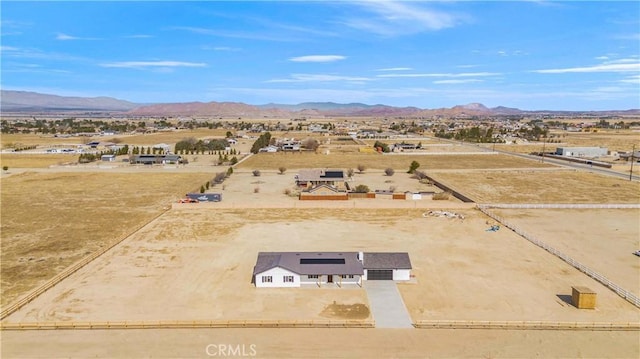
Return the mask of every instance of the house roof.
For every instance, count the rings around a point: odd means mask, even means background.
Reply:
[[[344,171],[340,169],[306,169],[304,170],[300,170],[297,176],[297,181],[344,181],[345,177],[344,175]]]
[[[254,276],[273,268],[279,267],[301,275],[321,275],[326,274],[343,275],[363,275],[363,265],[358,259],[358,254],[355,252],[260,252],[253,272]]]
[[[347,192],[343,191],[338,190],[338,189],[326,184],[320,184],[304,192],[313,193],[319,190],[320,189],[325,188],[331,191],[332,192],[339,194],[340,193],[345,193]]]
[[[410,269],[412,268],[408,253],[404,252],[392,253],[372,253],[364,252],[364,262],[363,264],[365,269]]]

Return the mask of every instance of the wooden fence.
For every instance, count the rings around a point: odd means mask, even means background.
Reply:
[[[120,243],[130,236],[158,218],[168,211],[168,208],[167,208],[142,225],[137,226],[134,230],[130,231],[126,234],[99,250],[82,259],[64,270],[35,289],[15,302],[3,308],[0,314],[0,321],[21,308],[57,284],[82,268]]]
[[[518,330],[575,330],[598,331],[640,331],[640,322],[613,323],[599,322],[559,322],[537,321],[476,321],[454,320],[423,320],[414,322],[414,327],[420,329],[495,329]]]
[[[351,320],[278,320],[274,321],[262,320],[215,320],[205,321],[200,320],[196,321],[107,321],[85,322],[42,322],[0,323],[0,330],[78,330],[101,329],[171,329],[194,328],[374,328],[376,323],[372,320],[361,321]]]

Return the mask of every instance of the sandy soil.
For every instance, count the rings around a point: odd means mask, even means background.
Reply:
[[[631,254],[640,249],[640,209],[552,209],[518,210],[492,209],[491,211],[502,217],[507,217],[508,221],[538,239],[548,244],[608,278],[626,290],[640,297],[640,258]]]
[[[519,170],[513,169],[506,171],[497,170],[489,171],[467,171],[451,172],[435,171],[431,173],[435,179],[441,181],[468,196],[479,203],[640,203],[640,183],[593,173],[571,170],[561,171]]]
[[[460,220],[422,216],[422,210],[356,210],[284,209],[275,212],[269,209],[204,211],[195,209],[170,211],[108,253],[47,292],[8,318],[9,321],[62,321],[248,319],[265,320],[292,319],[309,320],[327,318],[327,307],[335,303],[343,305],[368,304],[364,289],[323,290],[314,288],[294,289],[257,289],[249,282],[258,251],[317,251],[330,250],[409,251],[416,283],[398,285],[413,319],[596,321],[628,322],[640,320],[640,311],[616,295],[563,262],[508,231],[485,232],[487,218],[478,211],[465,211],[466,219]],[[581,311],[563,302],[563,296],[570,295],[573,285],[589,286],[599,294],[598,310]]]
[[[2,357],[13,358],[89,357],[112,358],[201,358],[224,357],[215,350],[222,345],[244,348],[247,355],[254,349],[256,358],[493,358],[600,358],[630,359],[637,358],[640,351],[640,343],[637,332],[621,332],[493,330],[433,330],[389,329],[227,329],[171,330],[154,330],[39,331],[3,332]]]

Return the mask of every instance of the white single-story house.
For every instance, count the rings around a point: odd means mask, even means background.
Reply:
[[[111,154],[112,155],[102,155],[101,157],[101,161],[110,162],[112,162],[116,160],[116,156]]]
[[[362,285],[362,280],[395,280],[400,281],[409,280],[411,275],[411,265],[408,253],[376,253],[354,252],[259,252],[252,279],[256,287],[299,287],[305,285],[325,286]]]

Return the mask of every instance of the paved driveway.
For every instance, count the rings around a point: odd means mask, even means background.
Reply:
[[[366,289],[372,314],[375,321],[376,328],[413,328],[412,321],[408,313],[401,296],[394,281],[375,280],[373,281],[364,281],[364,288]]]

